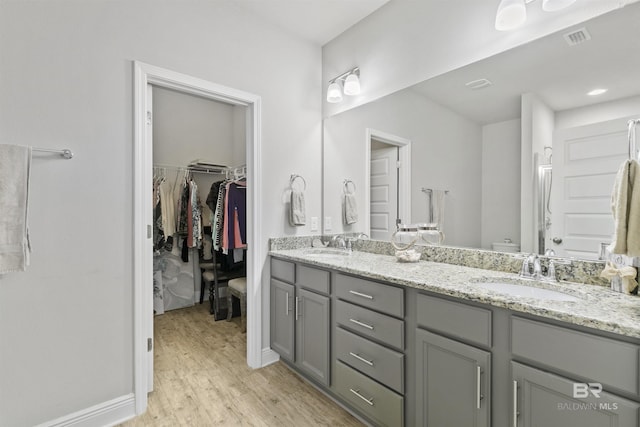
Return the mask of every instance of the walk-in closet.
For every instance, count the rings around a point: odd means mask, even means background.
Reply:
[[[155,316],[160,316],[167,311],[184,309],[199,304],[206,304],[210,310],[198,310],[203,316],[211,316],[213,328],[216,322],[229,320],[238,324],[237,333],[241,334],[246,330],[245,323],[239,318],[246,316],[246,305],[241,292],[230,292],[229,284],[244,281],[246,294],[247,219],[246,198],[246,107],[234,105],[165,88],[153,86],[151,91],[153,108],[148,117],[152,125],[153,155],[153,307]]]

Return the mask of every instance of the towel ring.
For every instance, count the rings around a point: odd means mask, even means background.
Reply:
[[[290,187],[293,189],[295,181],[298,179],[301,179],[303,184],[303,188],[302,191],[305,191],[306,189],[306,180],[300,175],[296,174],[292,174],[290,180]]]
[[[356,190],[356,188],[355,184],[352,180],[346,179],[343,182],[344,186],[343,190],[345,195],[346,194],[354,194]],[[353,191],[349,191],[349,185],[350,183],[353,187]]]

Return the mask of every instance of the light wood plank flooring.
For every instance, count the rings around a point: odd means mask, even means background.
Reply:
[[[232,322],[221,321],[215,322],[208,312],[208,303],[194,307],[171,311],[155,317],[155,391],[150,394],[147,413],[123,424],[124,427],[159,426],[362,426],[360,422],[300,378],[279,362],[264,368],[253,370],[246,365],[246,334],[240,332],[240,318],[234,318]]]

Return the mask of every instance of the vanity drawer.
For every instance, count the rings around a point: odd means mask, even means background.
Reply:
[[[388,314],[404,319],[404,290],[401,288],[374,282],[367,280],[336,273],[334,278],[335,288],[335,292],[338,298]]]
[[[402,350],[404,349],[404,321],[399,320],[343,301],[338,300],[336,304],[336,319],[338,324],[344,327],[360,334],[377,340]]]
[[[296,284],[304,288],[321,293],[329,294],[330,290],[330,273],[327,271],[301,265],[297,265],[297,271]]]
[[[489,310],[422,294],[417,295],[417,324],[428,329],[444,333],[451,336],[487,347],[492,346],[492,312]]]
[[[404,355],[380,345],[340,328],[336,328],[335,333],[336,357],[345,363],[401,394],[404,394]]]
[[[281,281],[293,284],[295,283],[295,264],[291,262],[281,260],[275,258],[271,258],[271,277],[281,280]]]
[[[609,386],[640,396],[639,347],[628,343],[518,317],[514,316],[511,319],[511,349],[514,356],[519,356],[561,371],[565,373],[572,374],[602,383],[605,387]]]
[[[403,406],[404,408],[403,397],[354,370],[337,360],[336,367],[335,385],[337,393],[353,406],[376,423],[383,426],[390,426],[395,427],[404,425]]]

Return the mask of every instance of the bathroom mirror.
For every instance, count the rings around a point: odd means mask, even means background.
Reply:
[[[396,208],[402,222],[429,222],[433,191],[446,190],[444,223],[445,245],[489,249],[508,238],[523,252],[543,251],[545,244],[565,256],[588,259],[597,258],[599,247],[597,240],[606,241],[613,230],[609,212],[600,212],[597,219],[574,204],[571,213],[555,219],[544,212],[563,202],[555,192],[570,187],[550,164],[571,156],[568,144],[553,146],[558,137],[572,138],[566,129],[578,130],[602,122],[615,122],[616,141],[606,142],[606,152],[597,154],[614,167],[627,157],[626,124],[627,117],[640,115],[640,82],[637,77],[640,64],[640,4],[636,3],[492,57],[450,72],[325,119],[323,146],[324,164],[323,217],[331,217],[331,229],[325,226],[324,233],[362,232],[384,236],[384,228],[395,230]],[[563,251],[563,243],[551,243],[582,227],[593,228],[600,223],[606,224],[588,240],[587,250]],[[344,225],[344,180],[352,181],[359,216],[356,223]],[[585,197],[598,201],[600,211],[608,202],[613,175],[583,191]],[[589,144],[582,145],[579,162],[591,156]],[[586,93],[596,88],[607,88],[607,93],[592,97]],[[557,232],[553,225],[564,227]]]

